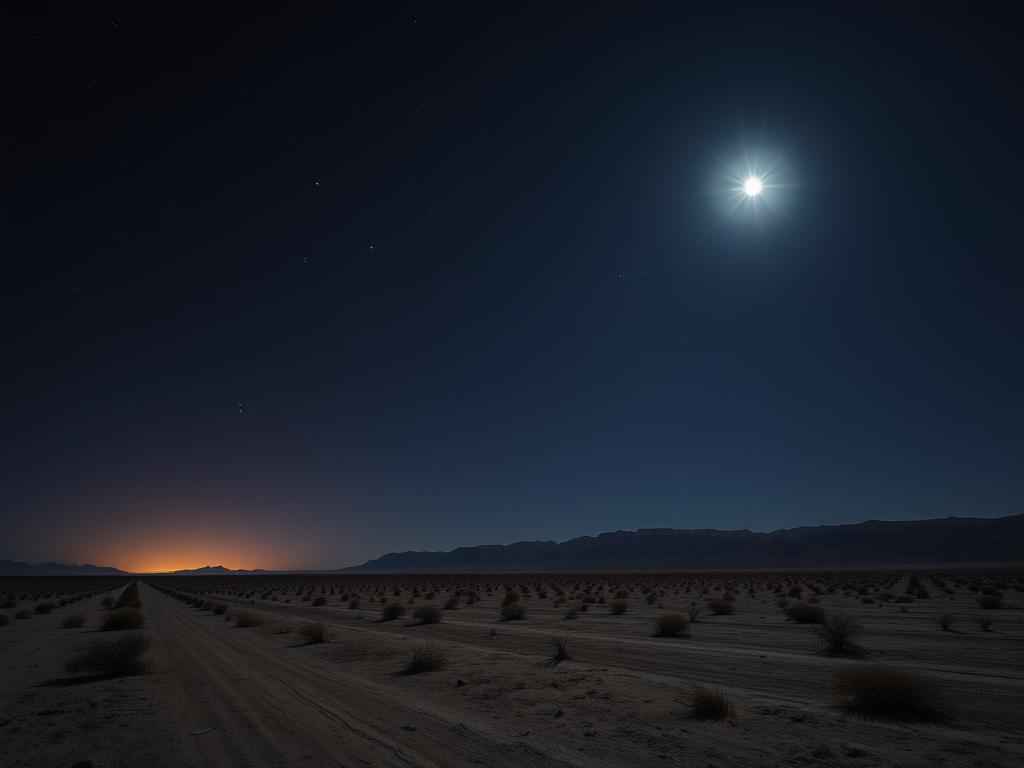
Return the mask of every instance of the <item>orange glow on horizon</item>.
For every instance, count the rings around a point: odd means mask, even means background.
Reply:
[[[322,538],[312,539],[300,529],[286,528],[282,521],[250,518],[232,521],[205,516],[190,520],[181,515],[155,516],[131,520],[103,531],[66,531],[61,549],[74,552],[76,561],[114,567],[133,573],[157,573],[219,565],[229,569],[264,570],[312,569],[331,561],[327,541]]]

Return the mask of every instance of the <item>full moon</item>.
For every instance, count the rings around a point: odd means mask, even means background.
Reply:
[[[743,187],[744,193],[749,197],[755,197],[763,191],[763,182],[759,177],[751,176],[745,180]]]

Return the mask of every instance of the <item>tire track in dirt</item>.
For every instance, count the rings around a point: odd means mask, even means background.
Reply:
[[[145,584],[141,589],[153,631],[167,656],[176,693],[172,706],[178,720],[184,749],[196,765],[213,766],[266,765],[341,766],[440,766],[456,763],[520,768],[531,765],[580,765],[577,760],[537,752],[526,745],[498,736],[485,725],[435,714],[399,699],[401,690],[389,694],[378,687],[341,675],[327,677],[302,662],[301,656],[264,647],[261,639],[242,630],[210,624]]]

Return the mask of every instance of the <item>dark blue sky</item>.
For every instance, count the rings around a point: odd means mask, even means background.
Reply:
[[[235,567],[333,567],[395,549],[428,549],[654,526],[771,529],[805,524],[1021,512],[1024,370],[1021,359],[1022,63],[1010,10],[998,5],[942,13],[924,4],[714,7],[710,4],[518,4],[463,7],[399,3],[256,17],[251,10],[74,10],[4,18],[3,249],[2,557],[102,561],[127,567],[198,565],[215,558]],[[753,152],[777,159],[775,205],[724,212],[729,173]]]

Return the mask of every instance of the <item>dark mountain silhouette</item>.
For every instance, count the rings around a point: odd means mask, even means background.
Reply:
[[[32,564],[11,560],[2,560],[0,564],[0,575],[10,576],[15,575],[115,575],[127,573],[116,568],[110,567],[97,566],[90,564],[67,564],[51,562],[36,564]]]
[[[783,529],[771,532],[659,529],[612,532],[576,538],[564,542],[542,541],[463,547],[446,552],[394,552],[346,570],[362,572],[518,570],[687,569],[749,569],[863,567],[969,563],[1003,563],[1024,561],[1024,514],[999,518],[949,518],[913,521],[868,521],[857,524]]]
[[[250,570],[242,569],[230,569],[220,565],[212,566],[208,565],[194,569],[183,569],[170,572],[170,575],[240,575],[266,573],[272,572],[261,569]]]

